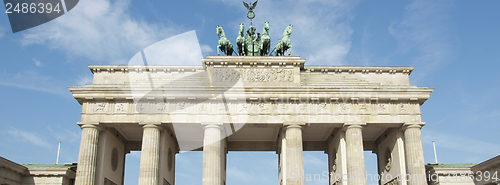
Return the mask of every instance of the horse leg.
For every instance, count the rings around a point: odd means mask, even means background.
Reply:
[[[242,45],[240,42],[237,46],[238,54],[240,56],[242,56],[242,48],[243,50]]]
[[[220,55],[220,47],[222,46],[218,45],[217,48],[217,53],[219,57]]]

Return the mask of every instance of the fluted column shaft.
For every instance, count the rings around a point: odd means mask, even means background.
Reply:
[[[158,185],[159,181],[159,170],[160,148],[160,128],[158,125],[148,124],[143,126],[143,136],[141,154],[140,168],[139,177],[139,185]]]
[[[422,142],[421,131],[421,124],[409,124],[404,126],[404,143],[406,164],[407,174],[407,179],[408,185],[425,185],[427,184],[425,175],[425,171]]]
[[[346,149],[347,165],[347,181],[349,185],[366,185],[366,174],[364,156],[363,143],[362,132],[362,128],[361,124],[351,124],[345,126]]]
[[[75,185],[94,185],[96,180],[96,167],[97,155],[99,132],[97,125],[81,125],[82,132],[80,148],[79,156],[78,161],[78,166],[76,176]]]
[[[222,139],[222,135],[221,124],[213,123],[204,124],[204,129],[203,152],[203,166],[202,185],[223,185],[223,170],[225,162],[223,161],[222,156],[224,151]]]
[[[285,129],[286,129],[285,133],[286,145],[286,159],[285,157],[286,167],[285,171],[286,175],[286,185],[305,185],[304,176],[304,166],[303,153],[302,128],[300,124],[289,124],[291,125],[286,125]]]

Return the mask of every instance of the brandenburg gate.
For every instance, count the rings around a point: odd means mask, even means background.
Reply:
[[[366,185],[366,174],[363,151],[371,151],[377,155],[380,184],[422,185],[426,183],[422,146],[421,127],[425,124],[421,119],[420,107],[429,97],[433,89],[416,87],[410,84],[411,67],[359,67],[337,66],[306,66],[304,58],[289,56],[209,56],[201,60],[202,66],[88,66],[93,74],[93,84],[70,88],[74,97],[82,106],[80,126],[82,133],[76,180],[76,185],[94,185],[123,184],[125,156],[129,151],[141,151],[139,185],[175,185],[175,156],[180,151],[203,150],[203,166],[202,185],[226,185],[226,155],[228,151],[277,151],[279,169],[279,185],[305,185],[303,151],[324,151],[328,157],[328,165],[330,173],[330,185]]]

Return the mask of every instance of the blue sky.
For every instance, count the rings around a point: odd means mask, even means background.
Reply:
[[[276,1],[260,0],[256,13],[255,23],[259,32],[264,21],[269,21],[271,25],[271,37],[273,42],[279,38],[286,24],[294,24],[294,31],[292,35],[293,53],[307,59],[307,64],[314,65],[412,66],[416,67],[410,78],[415,86],[436,88],[429,99],[422,107],[423,119],[427,124],[422,130],[425,162],[433,162],[432,140],[437,140],[439,159],[441,163],[477,163],[500,154],[500,145],[498,138],[500,111],[498,96],[500,77],[498,70],[500,66],[500,1],[492,0],[471,1],[433,0],[405,0],[379,1],[357,0],[309,0],[305,1],[283,0]],[[249,23],[245,18],[246,10],[238,0],[175,1],[81,0],[79,4],[67,14],[39,27],[15,34],[11,33],[7,15],[3,13],[0,18],[0,49],[2,54],[0,73],[0,92],[4,100],[0,105],[0,155],[19,163],[55,163],[58,141],[63,141],[61,162],[77,162],[80,137],[80,130],[76,123],[80,118],[80,106],[71,96],[66,87],[90,83],[91,74],[86,65],[97,64],[126,64],[134,54],[150,44],[178,34],[195,30],[204,56],[214,55],[218,37],[215,33],[215,25],[222,25],[230,38],[236,37],[239,22]],[[272,152],[229,152],[227,184],[277,184],[277,155]],[[183,185],[201,185],[201,152],[185,152],[177,155],[176,183]],[[305,152],[305,166],[307,174],[320,174],[327,169],[326,155],[321,152]],[[132,152],[127,158],[126,185],[136,184],[140,153]],[[375,155],[365,152],[367,169],[371,174],[376,172]],[[326,185],[328,179],[320,179],[305,184]]]

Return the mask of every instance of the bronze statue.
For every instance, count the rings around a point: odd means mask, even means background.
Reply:
[[[255,19],[255,12],[252,10],[257,6],[257,2],[259,1],[257,1],[253,3],[250,4],[252,4],[251,6],[247,3],[243,1],[244,6],[248,9],[247,18],[249,18],[251,21],[251,23],[254,17]]]
[[[265,56],[269,55],[270,49],[270,41],[271,39],[269,35],[269,31],[270,27],[269,26],[269,22],[265,22],[264,25],[262,36],[260,43],[260,56]]]
[[[291,25],[289,25],[285,30],[282,38],[276,45],[274,51],[277,57],[278,56],[284,56],[286,51],[289,50],[288,54],[289,56],[291,55],[291,51],[292,45],[290,39],[290,34],[291,36],[293,26]]]
[[[217,47],[217,51],[218,55],[220,55],[220,51],[223,51],[226,56],[232,56],[233,50],[233,46],[229,40],[227,38],[222,27],[221,26],[217,26],[216,28],[217,30],[217,34],[219,37],[218,45]]]
[[[248,9],[247,17],[249,18],[251,22],[249,27],[245,34],[245,30],[243,22],[239,26],[239,30],[238,35],[236,39],[237,55],[242,56],[269,56],[274,52],[276,56],[285,56],[286,51],[288,51],[288,55],[291,55],[291,51],[292,45],[290,40],[290,36],[292,33],[292,25],[287,26],[283,34],[282,39],[278,41],[274,49],[271,51],[271,39],[269,33],[270,25],[269,27],[269,22],[265,22],[262,33],[257,33],[255,28],[252,23],[252,19],[255,17],[255,13],[252,11],[256,8],[258,1],[249,4],[243,1],[244,6]],[[218,56],[219,55],[222,50],[226,56],[231,56],[234,51],[233,46],[229,40],[227,39],[223,29],[219,26],[217,26],[217,34],[219,38],[217,49]]]
[[[240,25],[240,26],[238,35],[236,40],[237,50],[239,56],[243,56],[246,55],[246,48],[244,34],[244,26],[242,22]]]

